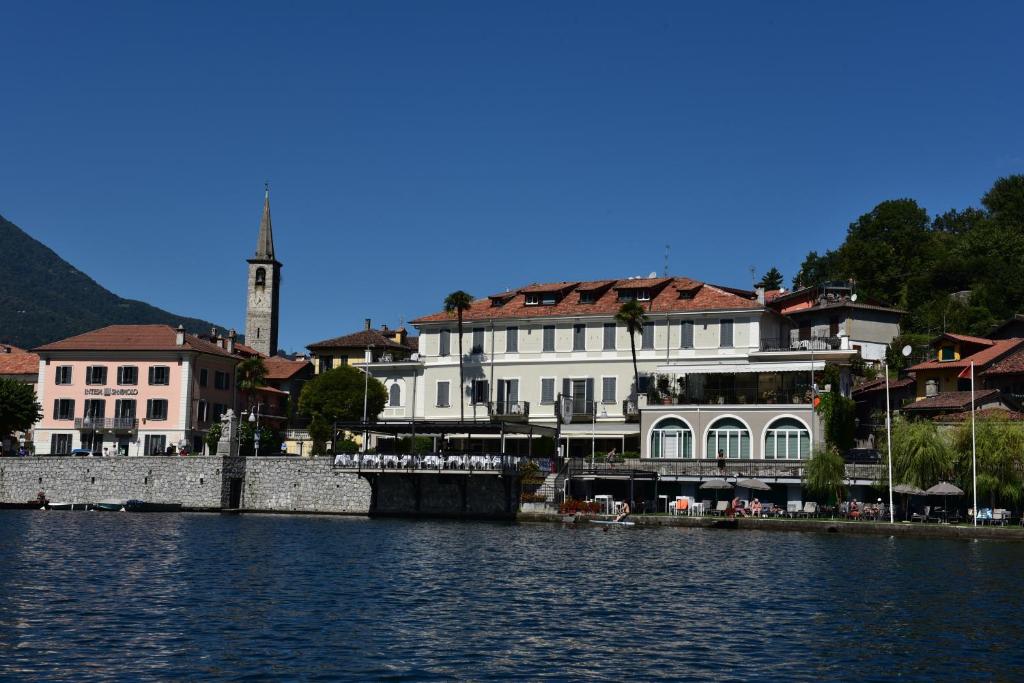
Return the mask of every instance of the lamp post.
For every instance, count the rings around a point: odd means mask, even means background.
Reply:
[[[883,362],[883,370],[885,378],[886,398],[886,421],[887,443],[887,453],[889,493],[889,509],[890,523],[894,524],[893,490],[892,471],[892,450],[890,396],[888,371],[887,358]]]
[[[259,414],[260,403],[257,403],[248,416],[248,421],[254,429],[254,455],[258,457],[259,453],[260,441]]]
[[[366,355],[364,361],[364,390],[363,413],[362,421],[363,427],[362,441],[361,448],[361,452],[365,454],[367,446],[368,434],[367,430],[368,414],[368,381],[370,373],[369,365],[372,361],[372,353],[373,345],[371,344],[366,347]]]

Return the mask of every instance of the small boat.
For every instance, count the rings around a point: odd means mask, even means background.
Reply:
[[[136,499],[132,499],[125,502],[124,508],[129,512],[180,512],[182,505],[181,503],[160,503],[148,502]]]
[[[46,507],[51,510],[89,510],[93,509],[93,504],[89,503],[63,502],[49,503]]]
[[[635,526],[635,523],[630,521],[601,520],[590,520],[591,523],[612,526]]]
[[[97,502],[93,505],[94,509],[101,511],[125,511],[128,501],[120,500],[105,500]]]

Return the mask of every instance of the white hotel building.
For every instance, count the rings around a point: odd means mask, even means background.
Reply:
[[[563,426],[560,446],[573,457],[618,450],[639,452],[642,458],[759,460],[804,459],[822,438],[810,404],[811,369],[822,371],[826,361],[846,365],[856,355],[845,336],[797,341],[792,321],[763,304],[763,293],[706,284],[682,276],[536,284],[476,300],[464,315],[463,340],[465,385],[460,388],[456,318],[442,311],[411,321],[419,330],[419,353],[408,360],[388,363],[387,355],[367,367],[388,389],[389,402],[380,419],[388,420],[460,421],[460,400],[467,421],[502,419],[554,425],[557,396],[571,397],[573,421]],[[634,374],[628,333],[614,318],[623,302],[639,300],[647,312],[647,324],[634,341],[641,382],[639,400],[633,401]],[[515,451],[515,442],[509,439],[505,449]],[[651,383],[659,390],[647,398]]]

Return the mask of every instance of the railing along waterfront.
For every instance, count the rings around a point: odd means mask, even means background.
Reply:
[[[570,470],[571,476],[619,476],[633,472],[655,472],[660,478],[673,477],[689,477],[701,479],[722,478],[756,478],[770,481],[777,478],[805,479],[808,460],[795,460],[727,459],[722,467],[718,459],[700,459],[680,460],[630,458],[610,463],[597,461],[592,468],[586,458],[575,460]],[[846,480],[879,481],[883,475],[881,466],[877,464],[846,463],[845,468]]]
[[[138,419],[134,418],[112,417],[108,418],[100,417],[86,417],[82,418],[75,418],[75,429],[99,429],[132,430],[137,429],[138,425]]]
[[[503,454],[381,454],[339,454],[334,457],[333,464],[334,468],[380,472],[390,471],[425,472],[457,471],[476,472],[507,473],[520,471],[530,462],[537,462],[540,470],[545,471],[548,466],[547,459],[541,459]]]

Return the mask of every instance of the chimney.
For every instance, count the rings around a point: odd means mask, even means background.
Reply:
[[[383,331],[381,332],[387,333],[388,331],[388,326],[385,324],[383,324],[381,330]]]
[[[364,322],[364,329],[366,330],[370,330],[371,328],[371,320],[370,318],[366,318]]]
[[[757,286],[755,289],[756,293],[757,302],[764,305],[765,301],[765,287],[761,286]]]
[[[218,329],[214,326],[212,327],[211,328],[210,335],[211,341],[216,341],[218,333]]]
[[[227,341],[226,349],[228,353],[234,353],[234,348],[235,340],[237,335],[234,329],[231,329],[228,334]]]
[[[176,330],[175,344],[178,346],[184,346],[184,336],[185,334],[183,325],[180,323]]]

